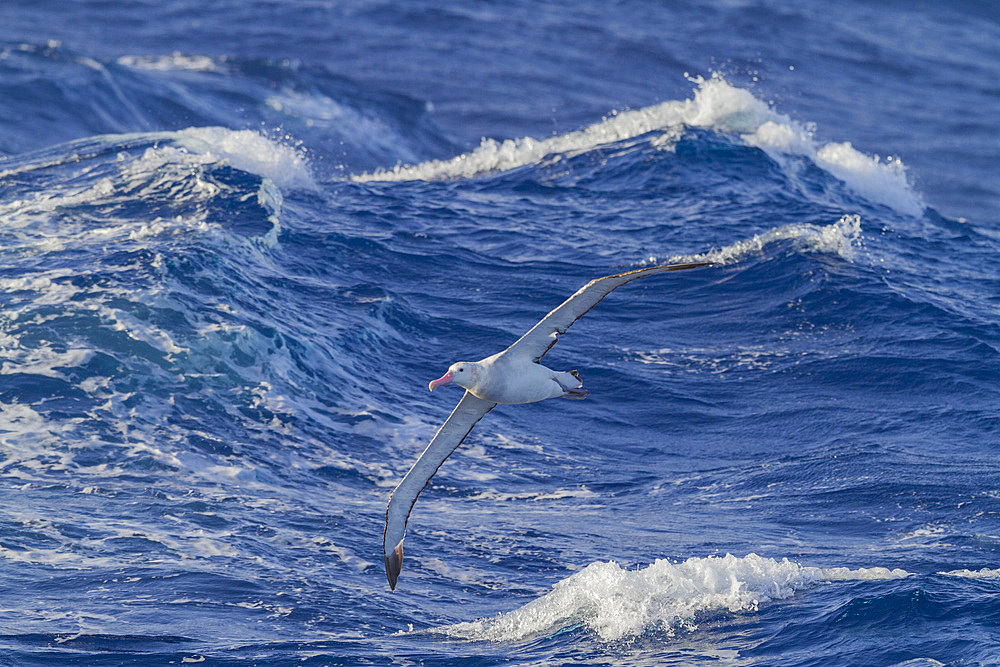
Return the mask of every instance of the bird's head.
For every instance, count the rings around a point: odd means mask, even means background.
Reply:
[[[438,387],[454,384],[458,385],[466,389],[471,389],[477,378],[479,369],[479,365],[474,362],[456,362],[450,366],[446,374],[439,378],[430,382],[428,387],[432,391]]]

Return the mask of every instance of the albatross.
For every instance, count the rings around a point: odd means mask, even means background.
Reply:
[[[507,349],[476,362],[460,361],[451,365],[443,376],[429,383],[429,390],[454,384],[465,389],[465,394],[414,464],[392,492],[387,505],[383,542],[385,568],[390,587],[394,592],[401,569],[406,525],[416,499],[445,460],[464,440],[478,421],[498,404],[523,404],[554,398],[584,399],[588,394],[576,370],[554,371],[539,363],[567,329],[615,289],[635,279],[660,273],[698,268],[714,262],[690,263],[654,266],[598,278],[590,281],[546,316]]]

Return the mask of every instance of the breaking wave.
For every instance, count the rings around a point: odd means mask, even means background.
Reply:
[[[796,244],[797,249],[835,254],[847,260],[853,260],[861,241],[861,221],[858,215],[844,215],[835,223],[828,225],[818,225],[806,223],[795,223],[774,228],[740,241],[700,254],[659,259],[654,256],[647,259],[650,264],[687,261],[709,261],[721,264],[734,264],[778,241],[789,240]]]
[[[719,133],[736,135],[745,143],[765,151],[793,177],[799,168],[793,158],[805,158],[843,182],[853,191],[874,202],[888,206],[901,213],[913,216],[920,215],[924,208],[922,198],[909,186],[905,167],[898,158],[871,156],[857,150],[848,142],[819,143],[811,126],[793,120],[757,98],[750,91],[731,85],[719,74],[707,79],[692,79],[697,85],[692,99],[667,101],[637,110],[616,111],[583,129],[543,139],[528,137],[499,141],[485,137],[476,149],[447,160],[434,160],[354,175],[351,179],[359,182],[378,181],[443,180],[471,178],[509,170],[535,163],[548,156],[570,156],[602,146],[656,132],[650,141],[654,147],[669,150],[685,127],[708,129]]]
[[[549,634],[571,627],[583,626],[602,641],[615,641],[653,631],[665,632],[670,636],[678,631],[695,629],[699,620],[721,612],[742,613],[755,612],[770,601],[787,599],[800,590],[831,582],[901,579],[912,575],[904,570],[879,567],[854,569],[806,567],[786,559],[778,560],[750,554],[742,558],[731,555],[723,557],[691,558],[681,563],[659,560],[645,568],[629,570],[614,562],[596,562],[556,584],[551,592],[515,610],[489,618],[431,629],[427,632],[463,639],[501,642],[516,641]]]

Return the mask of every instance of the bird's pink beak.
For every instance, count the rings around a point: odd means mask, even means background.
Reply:
[[[438,379],[434,380],[429,383],[429,390],[432,391],[437,387],[444,386],[452,384],[453,380],[453,375],[449,370],[445,375]]]

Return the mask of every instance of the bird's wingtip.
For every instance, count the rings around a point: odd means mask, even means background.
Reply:
[[[391,553],[385,556],[385,565],[387,578],[392,591],[396,590],[395,589],[398,577],[401,571],[401,566],[403,557],[402,540],[396,546]]]
[[[685,270],[697,268],[716,264],[718,262],[710,261],[703,261],[699,262],[694,262],[679,264],[671,265],[669,270]]]

